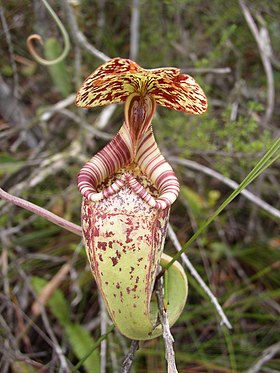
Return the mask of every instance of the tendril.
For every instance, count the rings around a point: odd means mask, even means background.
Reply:
[[[56,64],[60,62],[65,58],[69,51],[70,47],[70,43],[69,36],[65,28],[60,20],[56,14],[47,1],[48,0],[42,0],[42,1],[53,19],[57,25],[60,30],[63,37],[64,44],[64,48],[60,56],[52,60],[48,60],[41,57],[36,50],[33,44],[34,41],[38,41],[42,44],[43,44],[43,40],[41,36],[37,34],[33,34],[28,37],[27,40],[27,47],[30,53],[35,60],[39,63],[43,65],[48,66]]]

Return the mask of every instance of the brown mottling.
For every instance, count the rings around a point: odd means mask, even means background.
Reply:
[[[106,251],[107,243],[108,242],[104,242],[100,241],[97,243],[97,248],[102,250],[105,251]]]
[[[99,237],[99,228],[96,226],[94,226],[93,229],[93,236],[97,237],[98,235]]]
[[[127,222],[128,225],[129,223],[130,227],[126,229],[126,243],[129,243],[133,241],[132,237],[131,239],[130,236],[131,233],[134,229],[134,227],[131,219],[128,219]]]
[[[112,261],[113,266],[116,266],[118,263],[118,259],[115,257],[109,257]]]
[[[105,236],[106,238],[114,236],[114,232],[112,231],[107,232],[109,231],[105,232]]]

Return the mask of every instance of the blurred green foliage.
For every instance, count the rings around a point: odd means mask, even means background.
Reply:
[[[51,311],[58,320],[64,331],[73,351],[79,360],[83,358],[89,351],[90,347],[94,345],[95,342],[88,331],[83,326],[78,323],[71,322],[69,312],[70,305],[69,305],[64,297],[64,294],[58,288],[51,296],[48,302],[48,306],[50,307]],[[99,354],[97,350],[94,350],[84,363],[84,367],[88,373],[94,372],[98,372],[100,364],[99,358]],[[32,280],[35,291],[39,294],[49,283],[43,279],[39,277],[33,277]]]
[[[54,85],[58,90],[63,97],[67,97],[71,92],[71,85],[70,76],[66,69],[65,60],[62,61],[54,65],[49,66],[48,69],[50,73]],[[44,48],[45,58],[50,61],[55,59],[61,54],[62,50],[61,46],[56,38],[48,38],[44,44]]]

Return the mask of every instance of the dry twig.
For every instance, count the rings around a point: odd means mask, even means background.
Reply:
[[[61,111],[59,112],[72,120],[76,123],[83,128],[87,130],[87,132],[93,134],[95,137],[106,140],[112,140],[113,137],[114,136],[109,133],[101,131],[97,129],[88,123],[83,119],[78,116],[69,110],[65,109],[59,110]]]
[[[46,330],[51,341],[51,343],[52,347],[57,355],[58,359],[60,362],[60,367],[59,372],[63,373],[67,373],[69,372],[69,368],[67,360],[59,343],[52,328],[51,323],[49,319],[45,308],[43,304],[39,303],[38,304],[40,307],[40,314]],[[28,287],[30,292],[33,294],[34,298],[38,300],[38,299],[34,291],[29,278],[25,273],[22,268],[17,265],[17,269],[20,276],[25,283]]]
[[[272,345],[263,351],[262,356],[256,361],[254,365],[247,370],[246,373],[256,373],[260,372],[263,365],[269,361],[274,358],[275,355],[280,353],[280,342],[279,342]]]
[[[60,285],[65,279],[66,275],[67,275],[71,268],[71,267],[70,263],[65,263],[60,269],[52,278],[41,291],[36,300],[31,307],[32,312],[35,317],[37,317],[41,312],[41,306],[47,304],[47,303],[53,294]]]
[[[77,235],[81,236],[82,232],[81,227],[64,219],[49,211],[37,205],[23,199],[10,194],[6,192],[0,188],[0,198],[25,209],[35,214],[40,216],[57,225]]]
[[[9,27],[8,26],[4,12],[4,10],[0,0],[0,17],[3,29],[8,47],[9,54],[11,65],[13,72],[14,87],[13,88],[13,96],[18,99],[19,87],[19,80],[17,70],[17,66],[15,60],[14,48],[13,45]]]
[[[3,79],[0,74],[0,111],[1,115],[8,124],[13,126],[20,130],[17,145],[22,142],[26,144],[31,148],[35,148],[38,144],[38,140],[34,130],[30,130],[28,124],[32,120],[26,114],[26,110],[25,106],[16,99],[11,90],[9,86]]]
[[[229,67],[214,68],[206,67],[191,67],[185,68],[181,68],[181,72],[186,74],[191,72],[192,73],[203,73],[220,74],[228,74],[232,72],[231,68]]]
[[[79,30],[77,22],[75,16],[71,7],[70,2],[63,0],[61,0],[61,2],[66,12],[66,13],[70,27],[71,33],[74,40],[77,44],[86,50],[91,54],[100,59],[103,61],[107,61],[111,58],[100,51],[91,44],[88,41],[84,34]]]
[[[136,61],[137,57],[139,48],[139,28],[140,8],[139,10],[140,4],[139,0],[133,0],[132,3],[131,17],[130,30],[130,51],[129,58]]]
[[[227,329],[232,329],[232,326],[225,314],[222,308],[218,302],[216,297],[213,294],[209,288],[205,283],[192,264],[185,253],[184,252],[181,256],[183,262],[190,272],[193,277],[194,277],[201,287],[209,297],[211,301],[215,307],[218,313],[221,318],[221,325],[226,325]],[[171,240],[177,251],[181,251],[182,247],[173,229],[169,223],[168,228],[168,234]]]
[[[120,372],[121,373],[129,373],[131,369],[132,364],[134,360],[137,349],[138,351],[139,345],[139,341],[135,340],[132,340],[131,345],[129,351],[122,364],[122,366]]]
[[[100,294],[99,295],[100,315],[100,327],[101,335],[105,334],[107,329],[108,324],[106,308],[105,304]],[[106,356],[107,344],[107,340],[105,339],[101,342],[100,349],[100,373],[106,373]]]
[[[269,47],[270,43],[268,31],[263,27],[259,31],[255,22],[248,8],[245,4],[243,0],[239,0],[239,3],[242,10],[247,23],[255,39],[259,49],[260,55],[267,79],[267,105],[265,114],[264,119],[264,123],[267,124],[270,120],[272,116],[274,108],[275,95],[275,91],[273,75],[273,71],[270,58],[271,54],[271,50]]]
[[[167,312],[164,305],[164,295],[163,280],[162,276],[156,281],[156,293],[158,305],[160,321],[162,325],[163,334],[163,338],[165,346],[165,357],[167,364],[167,373],[178,373],[175,360],[175,353],[173,347],[174,339],[172,335],[170,330]]]
[[[190,168],[201,172],[215,178],[220,181],[227,185],[233,189],[235,189],[240,185],[232,180],[213,170],[194,161],[189,160],[185,159],[181,159],[174,157],[168,157],[174,163],[180,164]],[[280,219],[280,211],[249,191],[245,189],[241,193],[241,194],[256,205],[260,207],[275,217]]]

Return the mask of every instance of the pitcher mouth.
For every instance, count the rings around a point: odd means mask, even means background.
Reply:
[[[155,193],[150,193],[151,187],[144,186],[139,182],[135,176],[128,172],[123,174],[107,187],[98,192],[94,193],[91,191],[85,191],[83,195],[84,197],[92,202],[96,202],[101,201],[108,198],[113,195],[118,193],[124,186],[127,186],[145,202],[152,208],[160,209],[164,209],[168,207],[171,203],[164,204],[157,190],[154,188]],[[158,198],[154,198],[155,194],[159,196]],[[82,181],[82,178],[79,179]]]
[[[161,154],[155,141],[151,128],[149,127],[138,143],[137,152],[133,155],[134,152],[130,135],[130,127],[125,122],[119,132],[112,141],[87,163],[81,170],[78,176],[78,186],[81,193],[85,198],[93,202],[97,202],[114,194],[120,190],[125,185],[129,185],[133,190],[137,194],[152,207],[158,209],[164,209],[171,205],[177,198],[179,190],[179,183],[171,167]],[[112,177],[113,182],[107,185],[103,183]],[[138,171],[144,176],[141,180],[137,175]]]

